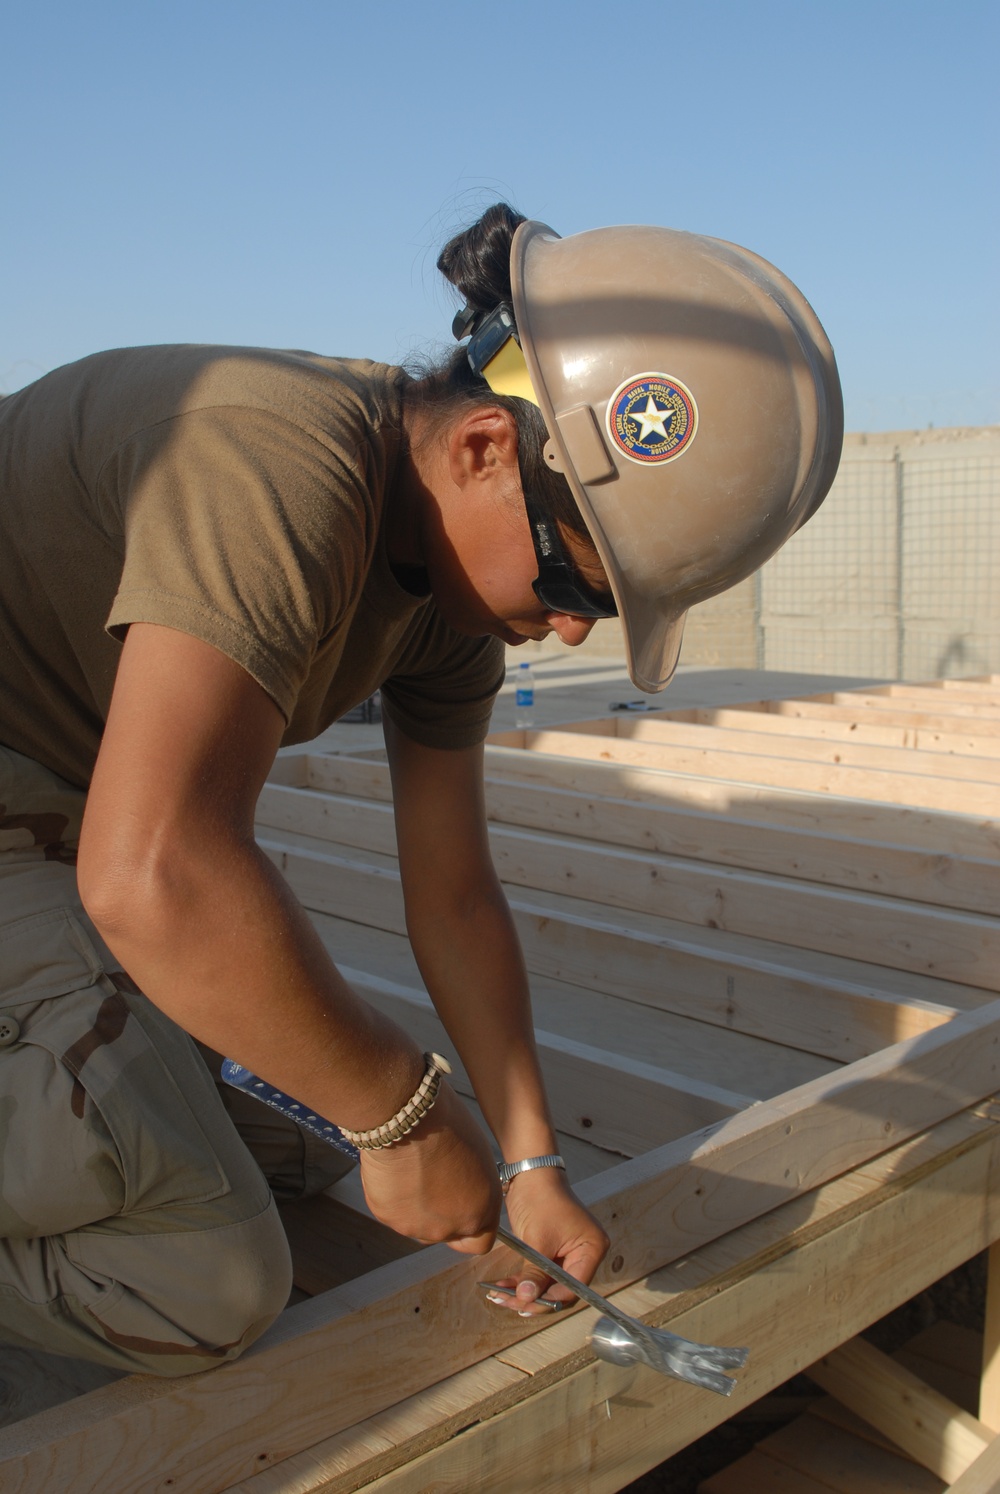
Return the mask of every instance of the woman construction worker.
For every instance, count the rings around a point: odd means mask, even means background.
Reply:
[[[380,686],[409,935],[423,977],[501,1150],[512,1229],[583,1280],[593,1276],[607,1239],[567,1186],[535,1056],[525,966],[488,851],[483,799],[483,743],[508,646],[550,635],[579,645],[599,617],[620,616],[634,684],[659,691],[675,669],[686,608],[749,575],[817,508],[834,477],[841,439],[840,391],[830,346],[804,297],[764,260],[727,243],[657,228],[608,228],[565,239],[499,205],[445,247],[438,265],[464,296],[454,357],[429,374],[296,352],[193,346],[116,350],[58,369],[0,404],[0,1340],[164,1375],[182,1375],[236,1356],[285,1305],[290,1258],[273,1199],[322,1188],[341,1170],[337,1156],[298,1130],[272,1129],[265,1109],[217,1087],[211,1069],[224,1053],[336,1123],[359,1148],[365,1196],[377,1217],[405,1235],[485,1253],[498,1220],[502,1191],[489,1145],[437,1062],[352,991],[252,834],[255,801],[280,745],[308,741]],[[530,1312],[547,1279],[526,1270],[511,1305]]]

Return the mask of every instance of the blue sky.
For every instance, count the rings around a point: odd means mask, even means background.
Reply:
[[[998,0],[869,0],[835,5],[811,0],[654,0],[614,6],[583,0],[506,0],[501,6],[445,0],[172,0],[36,0],[6,9],[0,79],[3,316],[0,320],[0,389],[12,390],[50,368],[100,348],[145,342],[210,341],[287,346],[394,360],[446,341],[454,303],[433,266],[441,241],[499,195],[565,233],[615,222],[657,222],[734,239],[775,261],[812,299],[839,354],[850,430],[1000,422],[998,294]]]

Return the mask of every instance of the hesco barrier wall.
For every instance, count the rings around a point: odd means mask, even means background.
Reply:
[[[681,663],[916,679],[1000,670],[1000,427],[847,436],[837,480],[821,510],[757,576],[693,610],[688,619]],[[617,642],[604,624],[594,652],[610,651]]]

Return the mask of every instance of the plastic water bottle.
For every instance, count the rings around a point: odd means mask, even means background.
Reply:
[[[529,728],[533,725],[534,715],[534,677],[529,663],[523,661],[518,667],[515,683],[516,727],[521,728]]]

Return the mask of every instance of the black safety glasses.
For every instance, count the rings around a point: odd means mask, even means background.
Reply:
[[[582,578],[562,540],[557,525],[525,491],[523,496],[531,531],[539,574],[532,584],[533,591],[541,603],[551,611],[582,618],[610,618],[619,615],[613,597],[594,592]]]

